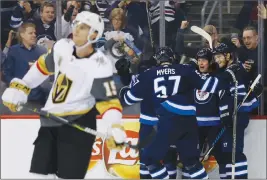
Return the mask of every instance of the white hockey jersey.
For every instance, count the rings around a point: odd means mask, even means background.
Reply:
[[[72,40],[68,39],[62,39],[56,43],[51,51],[47,54],[40,57],[37,62],[37,67],[39,71],[46,75],[54,73],[55,79],[47,101],[43,110],[48,111],[58,116],[82,115],[90,111],[90,109],[95,106],[101,115],[107,110],[111,108],[122,109],[121,105],[116,95],[117,95],[115,84],[112,77],[113,75],[113,70],[111,61],[107,59],[105,55],[100,51],[96,51],[86,58],[79,58],[75,56],[74,49],[74,44]]]

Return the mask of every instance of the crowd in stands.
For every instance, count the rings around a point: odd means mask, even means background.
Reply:
[[[98,0],[78,1],[63,0],[62,7],[61,30],[61,36],[57,38],[56,0],[37,0],[27,1],[2,1],[2,8],[13,7],[11,12],[4,21],[8,22],[8,26],[1,29],[2,32],[6,32],[1,42],[1,89],[7,86],[14,77],[22,78],[39,56],[47,52],[53,46],[54,42],[62,38],[71,38],[72,23],[78,13],[82,11],[89,11],[97,13],[103,17],[105,24],[105,31],[103,37],[94,45],[99,49],[103,51],[112,61],[116,62],[119,58],[124,57],[130,59],[134,67],[140,60],[148,60],[153,52],[153,48],[159,48],[160,33],[159,29],[160,17],[160,6],[159,1],[129,0]],[[258,54],[258,44],[260,40],[258,36],[257,25],[251,23],[251,16],[253,20],[253,12],[256,12],[261,18],[266,20],[266,7],[263,5],[259,5],[253,1],[245,1],[236,22],[235,31],[228,37],[236,46],[239,59],[247,71],[251,72],[253,78],[257,72]],[[165,19],[166,45],[172,47],[176,52],[178,59],[183,56],[194,58],[197,52],[200,47],[191,47],[185,46],[184,37],[191,24],[187,19],[187,15],[190,4],[185,1],[179,0],[165,0]],[[28,100],[34,106],[38,105],[42,106],[45,102],[53,82],[53,76],[40,86],[32,90]],[[203,29],[212,36],[214,47],[220,43],[220,38],[216,27],[212,25],[207,25]],[[5,108],[1,105],[1,111],[7,114],[9,113]],[[131,110],[129,114],[138,114]],[[113,73],[116,74],[115,68]],[[123,46],[123,50],[119,49]],[[150,19],[148,16],[149,11]],[[153,43],[151,40],[152,35]]]

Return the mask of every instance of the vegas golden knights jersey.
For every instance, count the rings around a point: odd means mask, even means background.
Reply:
[[[107,110],[111,108],[122,110],[121,104],[117,98],[117,93],[115,84],[113,80],[113,71],[111,62],[101,51],[95,51],[88,57],[82,58],[78,58],[74,54],[74,44],[72,40],[66,39],[62,39],[55,44],[52,50],[38,59],[37,63],[37,67],[42,74],[50,75],[54,74],[55,79],[47,101],[43,109],[42,110],[48,111],[58,116],[63,116],[68,117],[70,121],[88,112],[95,106],[101,115]],[[48,123],[41,120],[43,126],[52,126],[56,123],[50,121]]]

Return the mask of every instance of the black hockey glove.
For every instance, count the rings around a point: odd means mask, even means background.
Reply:
[[[238,64],[234,64],[230,65],[230,66],[226,68],[226,70],[230,70],[231,71],[235,74],[240,70],[240,65]]]
[[[191,58],[189,62],[187,63],[193,67],[191,68],[198,69],[198,67],[197,60],[192,58]]]
[[[263,85],[259,83],[257,83],[254,88],[253,93],[258,99],[261,95],[263,91]]]
[[[130,63],[127,59],[123,58],[119,59],[115,64],[115,67],[118,73],[118,75],[122,76],[126,74],[129,74],[130,73],[129,69],[130,67]]]

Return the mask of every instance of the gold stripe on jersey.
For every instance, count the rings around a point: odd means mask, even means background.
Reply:
[[[88,109],[77,111],[72,111],[61,113],[52,113],[53,115],[63,117],[63,116],[78,115],[82,115],[87,113],[93,108],[88,108]]]
[[[51,75],[55,73],[53,72],[49,72],[48,68],[47,68],[45,60],[46,60],[46,56],[50,53],[51,53],[51,50],[49,50],[48,53],[41,55],[37,61],[37,67],[41,72],[42,73],[46,75]]]
[[[100,114],[101,115],[102,115],[109,109],[113,109],[111,108],[117,109],[121,111],[123,110],[121,109],[123,109],[119,100],[120,99],[115,98],[117,99],[113,99],[106,101],[97,102],[96,104],[96,108]]]

